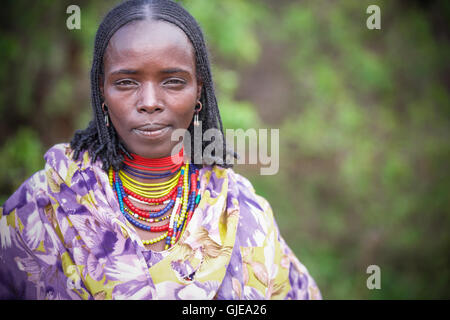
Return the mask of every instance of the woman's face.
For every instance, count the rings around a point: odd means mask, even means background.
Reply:
[[[128,24],[118,30],[111,38],[105,53],[104,62],[104,77],[101,88],[107,106],[110,119],[120,138],[130,152],[149,158],[157,158],[169,156],[179,141],[171,141],[171,134],[176,129],[187,129],[193,118],[195,105],[200,98],[202,84],[197,82],[195,57],[194,50],[190,41],[181,29],[167,22],[145,20]]]

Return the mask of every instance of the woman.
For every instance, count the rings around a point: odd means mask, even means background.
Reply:
[[[0,298],[51,299],[298,299],[321,298],[318,288],[306,269],[287,246],[280,234],[267,201],[256,195],[250,182],[233,171],[226,161],[227,154],[213,154],[212,163],[191,163],[199,149],[171,138],[176,130],[185,129],[192,134],[202,123],[202,130],[215,129],[224,135],[216,101],[207,53],[201,30],[193,17],[178,4],[168,0],[127,1],[113,9],[103,20],[96,35],[91,77],[93,119],[87,128],[76,133],[71,143],[53,146],[45,155],[46,166],[26,181],[0,208],[1,217]],[[204,142],[200,151],[206,151]]]

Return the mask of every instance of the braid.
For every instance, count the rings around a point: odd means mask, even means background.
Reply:
[[[91,100],[93,111],[93,119],[86,129],[76,131],[70,145],[74,152],[74,159],[78,159],[82,151],[87,151],[94,161],[100,159],[103,164],[102,168],[106,171],[112,166],[115,171],[119,170],[124,159],[122,153],[131,156],[119,139],[117,133],[111,124],[108,128],[104,121],[104,114],[102,108],[102,99],[99,80],[103,77],[103,57],[109,41],[113,34],[120,28],[129,22],[147,19],[162,20],[173,24],[182,29],[193,45],[196,58],[197,76],[203,83],[200,101],[203,107],[199,113],[199,118],[202,122],[202,134],[211,127],[221,131],[223,143],[223,150],[227,150],[222,123],[217,103],[205,41],[200,27],[193,17],[180,5],[170,0],[131,0],[122,3],[113,9],[105,16],[96,33],[92,66],[91,71]],[[226,168],[233,166],[225,161],[227,154],[222,152],[222,157],[214,159],[213,163]],[[194,139],[191,139],[191,159],[195,159]],[[193,138],[193,123],[187,128]],[[202,154],[206,144],[203,140],[201,150]],[[232,156],[237,156],[233,152]]]

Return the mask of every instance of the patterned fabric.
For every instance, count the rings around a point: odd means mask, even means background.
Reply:
[[[162,252],[154,252],[146,249],[133,227],[122,215],[116,198],[100,163],[92,163],[86,151],[81,161],[73,161],[67,143],[53,146],[45,155],[46,166],[26,181],[0,208],[0,298],[5,299],[252,299],[321,299],[321,294],[313,279],[287,246],[280,234],[268,202],[256,194],[250,182],[230,169],[224,169],[216,166],[201,168],[201,201],[180,241],[174,247]]]

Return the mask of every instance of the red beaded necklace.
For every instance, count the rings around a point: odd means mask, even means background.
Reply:
[[[178,154],[162,158],[151,159],[142,157],[136,154],[131,154],[133,160],[126,156],[124,158],[124,164],[133,168],[145,171],[170,171],[170,172],[178,170],[182,166],[183,162],[183,147]]]

